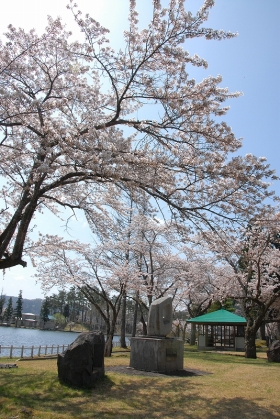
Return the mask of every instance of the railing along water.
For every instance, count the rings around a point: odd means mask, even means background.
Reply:
[[[24,346],[26,345],[18,346],[6,346],[0,345],[0,357],[7,357],[11,358],[20,356],[21,358],[26,357],[32,357],[36,356],[40,357],[41,356],[56,355],[63,352],[67,349],[69,345],[54,345]]]
[[[6,346],[0,345],[0,357],[10,357],[8,358],[18,357],[22,358],[27,357],[41,356],[56,355],[63,352],[68,348],[69,344],[67,345],[54,345],[24,346],[26,345],[18,346],[12,346],[14,345]],[[117,347],[121,345],[119,341],[113,341],[113,347]]]

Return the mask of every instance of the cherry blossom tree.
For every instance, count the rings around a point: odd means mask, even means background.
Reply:
[[[191,56],[185,48],[185,41],[201,36],[207,40],[220,40],[232,38],[234,33],[203,27],[214,0],[205,0],[199,11],[194,15],[186,11],[183,0],[171,0],[167,8],[162,7],[159,0],[151,0],[153,10],[150,24],[142,30],[138,29],[138,18],[135,0],[131,0],[128,13],[129,27],[124,33],[124,42],[116,52],[108,44],[106,29],[88,15],[83,16],[71,0],[68,7],[84,37],[84,42],[75,41],[60,19],[49,19],[45,33],[39,36],[34,30],[27,32],[10,25],[0,45],[0,172],[1,180],[0,269],[19,265],[26,266],[24,248],[35,212],[49,210],[57,214],[60,208],[82,209],[96,217],[110,207],[118,208],[118,195],[122,190],[143,191],[152,197],[164,211],[170,210],[170,217],[182,220],[197,227],[209,226],[216,227],[221,219],[236,221],[254,212],[265,197],[269,195],[266,180],[272,178],[273,173],[263,159],[258,159],[253,156],[236,157],[236,152],[241,145],[225,122],[218,122],[218,118],[227,112],[226,100],[240,95],[221,87],[222,76],[209,76],[198,82],[190,78],[187,71],[188,65],[207,67],[206,61],[196,55]]]
[[[110,245],[97,248],[72,240],[65,240],[52,236],[47,236],[41,239],[40,245],[32,250],[32,255],[33,261],[38,260],[37,271],[36,277],[39,279],[45,292],[47,292],[54,286],[65,287],[74,285],[95,308],[103,319],[106,326],[105,356],[111,356],[113,338],[117,320],[121,305],[121,298],[128,281],[136,281],[128,265],[119,261]]]
[[[226,236],[225,233],[204,235],[204,240],[208,242],[211,249],[216,255],[220,263],[226,263],[231,270],[224,270],[224,274],[216,284],[216,297],[221,299],[227,297],[232,298],[238,302],[242,313],[247,321],[245,332],[245,357],[250,358],[256,358],[256,348],[255,341],[257,332],[264,321],[280,321],[280,237],[279,233],[280,225],[280,213],[275,209],[266,207],[256,220],[251,222],[246,229],[228,230]]]
[[[219,278],[224,277],[224,273],[225,267],[218,266],[216,262],[216,258],[200,246],[181,246],[181,253],[182,262],[181,267],[181,278],[175,298],[175,302],[176,306],[187,311],[189,318],[193,318],[206,313],[213,303],[216,291],[216,283],[220,283]],[[196,337],[196,325],[191,322],[190,344],[194,346]]]
[[[132,193],[122,193],[122,211],[115,212],[111,211],[103,217],[98,216],[98,221],[92,217],[90,213],[87,214],[88,223],[96,239],[96,246],[99,247],[101,246],[107,249],[108,258],[114,262],[114,260],[118,260],[117,264],[122,263],[127,268],[131,263],[132,256],[131,249],[131,242],[133,234],[133,215],[136,211],[135,200],[131,194]],[[120,346],[126,349],[126,316],[127,294],[126,283],[124,280],[122,283],[121,303],[120,336]]]
[[[102,220],[97,225],[89,218],[89,223],[95,238],[96,242],[91,245],[72,240],[67,241],[53,236],[42,237],[40,242],[36,242],[30,251],[34,264],[38,263],[36,276],[43,283],[43,288],[47,291],[53,286],[66,286],[75,285],[94,306],[100,313],[106,324],[106,356],[111,354],[113,338],[122,300],[127,297],[131,298],[147,310],[152,300],[167,294],[175,294],[177,289],[176,283],[180,278],[180,265],[183,263],[179,256],[174,253],[174,226],[150,217],[153,209],[145,199],[145,214],[143,214],[143,208],[139,205],[140,197],[136,205],[129,196],[129,205],[127,209],[127,216],[111,213],[105,226]],[[142,323],[146,323],[143,316]]]
[[[174,298],[178,289],[178,284],[181,280],[181,271],[184,263],[176,246],[178,244],[176,236],[177,231],[173,224],[169,222],[148,217],[143,214],[139,214],[134,221],[135,245],[133,248],[134,261],[139,272],[138,282],[132,291],[128,295],[137,302],[141,313],[141,320],[143,327],[143,334],[147,333],[146,326],[148,310],[152,302],[156,299],[168,295]]]
[[[151,204],[151,200],[145,193],[133,195],[122,194],[123,208],[122,214],[110,214],[110,219],[106,218],[103,222],[94,223],[88,218],[91,229],[99,239],[98,248],[101,244],[110,254],[110,259],[115,260],[133,272],[129,281],[124,282],[122,312],[125,310],[125,302],[127,298],[134,300],[136,309],[140,309],[144,335],[146,331],[146,317],[150,305],[153,300],[167,294],[175,295],[177,288],[176,284],[180,278],[180,267],[183,262],[176,248],[178,241],[178,225],[166,220],[158,219],[157,212]],[[126,323],[123,314],[121,322]],[[134,277],[136,281],[131,280]]]

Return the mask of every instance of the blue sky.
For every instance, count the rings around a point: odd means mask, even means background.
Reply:
[[[219,41],[191,40],[185,47],[192,53],[196,53],[207,60],[209,65],[207,69],[189,69],[190,74],[198,80],[211,75],[222,75],[223,79],[221,86],[228,87],[230,91],[243,91],[243,97],[229,101],[230,108],[227,116],[223,117],[232,128],[236,136],[243,138],[243,146],[239,154],[252,153],[259,157],[264,156],[280,176],[279,162],[280,152],[279,130],[280,110],[280,77],[279,38],[280,0],[216,0],[208,21],[205,26],[238,32],[239,36],[231,40]],[[49,0],[45,2],[36,0],[10,0],[1,5],[0,24],[0,31],[2,35],[9,23],[29,29],[35,27],[40,33],[46,25],[46,18],[48,14],[54,17],[60,15],[70,28],[74,29],[70,13],[66,9],[67,0]],[[114,47],[120,46],[123,31],[127,23],[126,19],[128,0],[76,0],[81,10],[89,13],[104,26],[110,28]],[[30,298],[43,297],[40,287],[31,277],[34,271],[31,267],[26,268],[16,267],[6,271],[4,280],[0,279],[0,288],[8,295],[18,295],[19,289],[23,290],[23,297]],[[43,232],[63,234],[65,224],[51,216],[47,220],[40,216],[36,220],[37,225],[42,227]],[[73,236],[85,240],[90,237],[83,215],[79,214],[78,220],[71,223]],[[141,21],[147,21],[150,13],[150,0],[137,0]],[[202,5],[203,0],[186,0],[186,8],[194,12]],[[280,183],[279,181],[272,186],[280,197]]]
[[[206,72],[212,75],[221,74],[223,78],[223,85],[229,87],[231,91],[239,90],[243,92],[244,96],[230,101],[230,110],[226,118],[236,135],[243,138],[243,147],[239,154],[252,153],[258,156],[266,156],[272,167],[277,170],[279,166],[280,147],[279,134],[280,100],[280,74],[279,35],[278,28],[280,16],[280,2],[276,0],[217,0],[216,5],[212,10],[209,21],[209,26],[215,27],[240,33],[237,38],[220,42],[210,42],[196,41],[197,48],[202,56],[208,60],[209,66]],[[280,196],[280,183],[274,185]]]

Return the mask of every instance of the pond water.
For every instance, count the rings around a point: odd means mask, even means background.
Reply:
[[[34,329],[28,329],[9,327],[0,327],[0,345],[5,346],[20,346],[24,345],[28,346],[35,345],[33,346],[46,345],[58,345],[69,344],[73,342],[76,338],[78,334],[74,332],[69,332],[53,331]]]
[[[30,347],[33,345],[34,347],[49,345],[47,346],[55,345],[53,346],[61,345],[59,346],[71,344],[77,337],[79,333],[71,332],[53,331],[34,329],[26,329],[22,328],[6,327],[0,326],[0,346],[8,346],[21,347],[22,345]],[[8,356],[10,350],[1,348],[0,357]],[[118,336],[114,336],[114,340],[115,342],[119,341],[120,337]]]

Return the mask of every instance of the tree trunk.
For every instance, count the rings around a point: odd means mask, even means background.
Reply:
[[[113,340],[114,333],[110,332],[110,334],[107,334],[106,342],[105,343],[104,356],[107,357],[111,357],[112,352]]]
[[[104,354],[105,357],[111,357],[113,345],[113,338],[114,336],[116,323],[119,310],[114,310],[112,313],[111,321],[107,318],[106,320],[104,319],[106,323],[107,334],[106,338]]]
[[[261,339],[264,340],[266,339],[265,332],[265,323],[262,323],[260,329],[259,329],[260,331]]]
[[[132,333],[132,337],[135,337],[136,333],[137,321],[138,307],[138,303],[139,302],[135,301],[134,313],[133,318]]]
[[[124,293],[122,297],[122,303],[121,322],[121,327],[120,344],[121,348],[127,348],[126,341],[126,293]]]
[[[143,326],[143,335],[146,336],[147,334],[147,326],[142,313],[141,312],[141,316],[140,320]]]
[[[182,339],[184,343],[185,341],[186,333],[187,323],[186,321],[183,327],[182,335]]]
[[[256,331],[254,327],[248,326],[245,329],[245,358],[251,358],[256,359],[256,346],[255,342],[256,338]]]
[[[192,323],[191,324],[191,328],[190,341],[190,345],[195,345],[196,337],[196,324]]]

